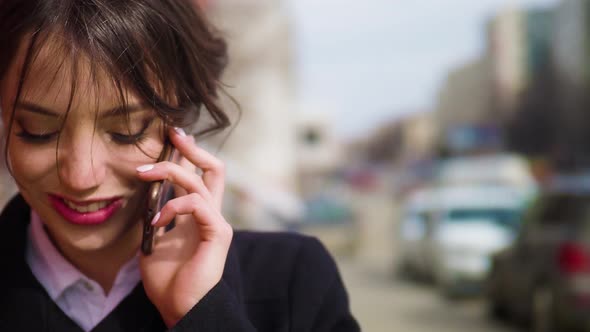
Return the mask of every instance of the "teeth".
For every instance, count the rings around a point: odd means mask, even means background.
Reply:
[[[105,207],[110,203],[106,201],[93,203],[85,206],[79,206],[70,201],[64,199],[65,204],[72,209],[78,212],[82,213],[95,212]]]

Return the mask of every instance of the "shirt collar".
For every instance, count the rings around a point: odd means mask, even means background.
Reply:
[[[29,241],[29,247],[27,251],[27,260],[33,273],[44,287],[53,300],[55,300],[62,295],[65,290],[73,285],[81,279],[86,279],[86,277],[64,258],[51,241],[43,227],[43,224],[38,214],[31,210],[31,220],[28,231]]]

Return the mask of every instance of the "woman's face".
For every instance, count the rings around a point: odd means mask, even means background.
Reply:
[[[128,123],[126,114],[120,111],[122,106],[119,93],[114,84],[100,70],[94,78],[90,73],[88,61],[80,60],[76,84],[76,89],[72,90],[71,64],[66,60],[56,59],[55,50],[45,46],[31,67],[18,101],[7,148],[9,161],[20,192],[33,209],[41,216],[51,237],[61,250],[98,250],[118,247],[122,245],[138,245],[141,234],[138,211],[142,210],[143,198],[147,185],[137,179],[136,166],[154,162],[162,148],[162,124],[153,111],[141,104],[137,98],[130,93],[126,96],[130,111]],[[9,124],[24,55],[22,48],[0,86],[2,117],[6,132]]]

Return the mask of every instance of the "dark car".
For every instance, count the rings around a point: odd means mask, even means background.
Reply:
[[[509,317],[529,324],[531,331],[540,332],[590,331],[590,192],[565,192],[557,191],[544,193],[534,202],[526,212],[517,239],[513,245],[493,257],[488,284],[488,297],[491,310],[497,317]]]

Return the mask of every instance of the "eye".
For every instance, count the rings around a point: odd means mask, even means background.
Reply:
[[[131,134],[124,134],[116,132],[110,132],[111,138],[112,136],[113,141],[119,144],[124,145],[136,144],[142,141],[146,137],[146,133],[147,129],[150,125],[154,119],[149,119],[143,123],[142,127],[137,133]]]
[[[135,144],[139,142],[143,139],[145,138],[145,130],[141,130],[141,131],[135,134],[127,135],[119,133],[110,133],[111,136],[113,140],[114,141],[119,144],[126,145],[131,144]]]
[[[40,134],[34,134],[25,130],[26,129],[21,129],[17,134],[16,132],[16,136],[20,137],[21,139],[27,142],[35,144],[42,144],[51,142],[57,135],[58,134],[57,130],[56,132]]]

